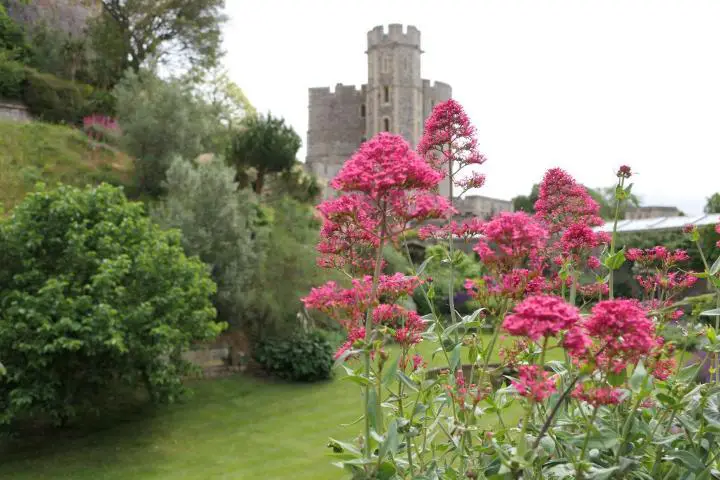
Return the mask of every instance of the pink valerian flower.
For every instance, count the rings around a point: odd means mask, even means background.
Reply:
[[[667,380],[673,373],[677,367],[677,362],[673,355],[675,350],[674,344],[670,343],[665,343],[663,338],[659,337],[657,340],[657,345],[648,359],[647,364],[648,371],[656,378],[659,380]]]
[[[665,268],[689,261],[690,257],[686,250],[680,249],[672,251],[663,246],[658,246],[647,249],[630,248],[626,253],[626,259],[630,260],[645,266],[658,265]]]
[[[419,343],[422,338],[421,336],[425,329],[424,322],[416,312],[408,310],[398,305],[392,304],[380,304],[373,311],[373,319],[374,323],[388,327],[392,329],[391,335],[397,343],[406,347]]]
[[[470,176],[457,180],[455,183],[465,191],[469,190],[473,188],[480,188],[484,185],[486,180],[486,176],[478,172],[473,172]]]
[[[411,294],[421,283],[419,278],[397,273],[391,276],[381,275],[378,281],[376,298],[371,298],[372,282],[372,277],[368,276],[352,279],[352,288],[343,288],[335,282],[331,281],[322,286],[313,288],[307,296],[301,300],[307,308],[317,310],[326,314],[348,328],[352,328],[363,324],[365,315],[369,308],[376,306],[381,297],[384,302],[392,303],[403,297]]]
[[[538,199],[535,205],[536,215],[546,223],[551,234],[560,232],[574,223],[581,223],[591,227],[603,225],[604,221],[599,215],[599,205],[590,197],[585,188],[578,184],[571,176],[561,169],[555,168],[547,171],[540,186]]]
[[[575,359],[583,359],[592,345],[592,341],[584,328],[580,325],[575,325],[566,333],[562,344],[569,356]]]
[[[451,162],[457,162],[459,166],[472,165],[479,165],[485,162],[486,158],[477,149],[476,130],[471,124],[463,108],[457,101],[451,99],[436,105],[424,125],[424,134],[417,148],[418,152],[425,157],[435,168],[440,169],[445,165]]]
[[[484,185],[485,179],[484,175],[474,172],[466,179],[458,179],[457,175],[464,168],[471,165],[482,165],[486,160],[485,156],[479,153],[477,145],[476,133],[461,105],[456,101],[452,99],[436,105],[425,123],[423,136],[417,147],[418,153],[424,157],[432,167],[441,172],[445,177],[449,176],[451,182],[458,184],[464,191]]]
[[[519,395],[530,399],[535,402],[542,402],[553,394],[556,390],[556,383],[547,372],[543,371],[536,365],[523,365],[518,368],[518,380],[511,380],[511,384],[515,389]]]
[[[610,239],[609,235],[604,232],[596,232],[586,224],[582,223],[574,223],[569,225],[562,235],[560,242],[563,251],[567,254],[579,255],[586,254],[601,245],[609,243]]]
[[[631,168],[630,167],[626,165],[621,165],[618,170],[617,175],[620,178],[630,178],[632,174],[631,172]]]
[[[495,276],[484,276],[480,279],[466,279],[464,286],[468,294],[472,297],[484,303],[496,303],[488,301],[494,298],[501,298],[505,300],[520,300],[528,294],[540,294],[546,292],[550,287],[540,272],[536,270],[520,269],[514,269],[507,273],[502,273]]]
[[[590,269],[595,270],[600,268],[601,267],[601,263],[599,259],[595,256],[589,256],[587,259],[586,264]]]
[[[431,224],[425,225],[418,229],[418,238],[421,240],[433,239],[438,240],[448,240],[452,234],[456,239],[460,239],[467,241],[475,238],[481,233],[485,222],[478,218],[472,218],[460,223],[452,221],[448,224],[443,226],[439,226]]]
[[[693,286],[698,280],[697,276],[692,272],[682,273],[684,272],[669,272],[665,274],[659,273],[652,275],[637,275],[635,278],[644,290],[649,293],[659,290],[665,291],[684,290]]]
[[[609,287],[607,283],[603,280],[598,282],[580,285],[578,285],[578,292],[582,297],[587,298],[595,298],[599,299],[609,294]]]
[[[715,226],[715,232],[720,235],[720,223]],[[720,241],[719,239],[716,243],[716,247],[719,248],[720,248]]]
[[[514,336],[524,336],[536,341],[543,337],[549,337],[557,335],[560,331],[570,329],[580,320],[579,311],[576,307],[570,305],[559,297],[546,295],[539,295],[529,297],[514,307],[513,313],[507,316],[503,322],[503,328]]]
[[[356,342],[364,340],[365,336],[365,328],[363,327],[352,328],[348,333],[348,338],[346,342],[341,345],[334,355],[335,360],[343,356],[347,351],[352,349]]]
[[[523,266],[529,260],[536,259],[540,251],[546,244],[548,237],[547,231],[531,217],[523,212],[503,212],[482,226],[481,237],[473,249],[487,266],[497,272],[506,272]]]
[[[592,309],[590,316],[583,321],[583,326],[591,337],[597,339],[601,353],[597,355],[597,363],[618,372],[625,368],[628,362],[634,362],[642,356],[649,354],[656,345],[655,326],[639,303],[635,300],[615,299],[598,302]]]
[[[593,386],[588,384],[578,384],[571,395],[572,397],[585,402],[595,407],[606,405],[616,405],[622,402],[622,391],[618,389],[606,386],[602,387]]]
[[[521,357],[527,353],[530,345],[530,341],[526,339],[520,338],[518,339],[514,339],[512,344],[509,348],[507,347],[501,346],[498,352],[498,356],[506,367],[510,368],[514,368],[519,364]]]
[[[683,232],[686,234],[691,234],[697,230],[697,228],[695,225],[691,224],[687,224],[683,226]]]
[[[419,156],[411,149],[409,144],[400,136],[385,132],[381,132],[361,145],[354,155],[346,162],[341,170],[331,183],[332,188],[344,192],[362,192],[374,201],[381,201],[392,191],[407,191],[416,189],[429,191],[437,186],[443,178],[441,174],[434,170]]]

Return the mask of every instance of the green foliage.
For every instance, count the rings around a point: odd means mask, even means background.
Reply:
[[[30,48],[26,40],[24,29],[8,15],[6,7],[0,2],[0,55],[4,54],[8,59],[21,61],[25,61],[29,54]]]
[[[514,211],[523,211],[529,214],[535,213],[534,206],[539,197],[539,184],[534,184],[532,188],[531,192],[529,196],[522,195],[514,197],[512,201]]]
[[[300,202],[315,205],[321,192],[320,186],[316,177],[306,172],[300,162],[295,161],[294,165],[288,170],[269,175],[266,182],[266,187],[263,191],[263,198],[267,199],[270,203],[278,201],[281,197],[286,195]]]
[[[293,381],[311,382],[329,379],[331,375],[333,360],[333,348],[321,333],[315,332],[298,334],[290,338],[267,341],[259,343],[253,350],[253,355],[255,359],[263,368],[267,372],[280,378]]]
[[[315,246],[317,242],[319,226],[312,207],[287,197],[263,209],[269,224],[265,227],[256,229],[256,251],[259,256],[258,265],[253,277],[252,286],[247,293],[247,305],[241,326],[254,340],[292,335],[300,324],[296,317],[302,308],[301,298],[306,295],[312,287],[325,282],[328,278],[328,272],[317,266]]]
[[[704,212],[709,214],[716,213],[720,213],[720,193],[714,193],[712,196],[707,198],[706,204],[704,208]]]
[[[196,255],[211,267],[211,274],[218,287],[214,302],[221,320],[237,325],[244,314],[247,291],[252,287],[253,273],[257,264],[257,255],[253,252],[252,229],[257,221],[256,205],[250,193],[246,191],[238,192],[234,169],[218,161],[194,166],[189,162],[177,157],[168,170],[166,183],[167,195],[157,207],[153,208],[152,215],[162,226],[179,229],[182,233],[182,243],[187,255]]]
[[[117,0],[102,0],[102,13],[91,27],[90,34],[93,41],[93,46],[99,57],[105,57],[104,65],[109,72],[123,72],[130,67],[136,73],[150,61],[164,61],[168,60],[181,61],[187,65],[205,68],[215,65],[221,53],[221,27],[225,19],[223,14],[224,0],[174,0],[170,2],[159,2],[152,0],[121,1]]]
[[[301,139],[293,129],[281,118],[274,117],[269,114],[265,116],[249,116],[244,119],[238,131],[232,141],[228,156],[228,161],[235,165],[240,175],[249,168],[253,168],[256,173],[254,187],[255,193],[262,194],[266,174],[287,171],[294,165],[297,153],[301,145]]]
[[[88,409],[98,409],[97,399],[119,385],[144,386],[155,402],[173,401],[183,392],[181,378],[190,368],[180,355],[192,342],[213,339],[224,327],[215,321],[215,312],[209,300],[215,288],[202,262],[185,257],[177,232],[163,232],[145,216],[141,204],[128,202],[120,189],[107,185],[92,189],[80,189],[64,186],[52,191],[42,189],[28,196],[0,226],[0,335],[0,347],[8,374],[0,380],[0,408],[3,424],[30,416],[62,423]]]
[[[44,73],[48,73],[63,79],[97,85],[92,70],[91,60],[94,56],[88,39],[85,35],[74,36],[64,31],[37,24],[33,29],[31,35],[31,54],[28,59],[28,66]]]
[[[432,283],[424,289],[430,290],[430,295],[436,311],[441,314],[450,314],[449,299],[450,271],[449,254],[447,248],[443,245],[434,245],[428,247],[425,252],[426,258],[431,258],[425,270],[425,274],[432,278]],[[464,288],[465,279],[479,277],[481,270],[481,266],[473,257],[459,250],[454,250],[454,289],[456,301],[455,308],[462,313],[468,313],[476,308],[473,302],[467,301]],[[421,289],[417,289],[413,294],[413,300],[417,306],[419,314],[424,315],[432,312]]]
[[[30,68],[26,68],[26,81],[23,101],[35,118],[47,122],[74,125],[80,125],[84,117],[93,113],[106,113],[98,109],[98,100],[101,98],[90,85],[64,80],[53,75],[39,72]]]
[[[603,187],[595,189],[586,187],[588,194],[597,202],[600,207],[600,215],[603,219],[611,220],[615,218],[616,201],[616,187]],[[619,207],[618,214],[618,219],[624,219],[628,207],[632,206],[636,207],[640,205],[640,199],[629,191],[624,193],[624,197]]]
[[[9,121],[0,121],[0,210],[10,211],[29,192],[33,190],[37,182],[44,182],[49,185],[64,183],[77,186],[94,185],[104,182],[126,186],[131,185],[132,175],[132,161],[125,154],[104,145],[92,143],[84,133],[77,129],[64,126],[35,122],[22,123]]]
[[[9,59],[7,55],[0,51],[0,99],[11,100],[22,100],[24,91],[24,87],[26,76],[25,68],[23,64]]]
[[[212,120],[205,106],[194,97],[190,87],[185,83],[177,79],[165,81],[150,71],[144,70],[139,73],[129,72],[113,91],[117,107],[117,118],[123,133],[121,143],[125,150],[136,159],[136,174],[138,187],[142,193],[157,196],[164,192],[162,186],[167,169],[174,157],[194,158],[204,152],[204,143],[210,135]]]

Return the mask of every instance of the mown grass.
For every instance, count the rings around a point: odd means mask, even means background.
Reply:
[[[192,382],[193,396],[185,402],[165,408],[139,410],[102,429],[95,428],[52,436],[3,454],[0,464],[0,478],[27,479],[47,478],[60,479],[206,479],[297,479],[318,480],[343,478],[343,471],[333,466],[327,445],[328,436],[349,441],[361,431],[361,424],[342,427],[360,417],[362,401],[360,390],[356,384],[342,380],[339,374],[332,381],[309,385],[285,383],[243,376]],[[519,410],[508,411],[507,421],[516,420]],[[421,350],[429,358],[433,348],[429,344]],[[488,415],[487,426],[495,425],[495,418]]]
[[[82,187],[89,184],[95,185],[104,181],[116,185],[129,185],[132,174],[132,159],[108,146],[94,144],[79,130],[64,126],[47,124],[38,122],[22,123],[7,121],[0,121],[0,207],[7,212],[20,202],[27,193],[33,190],[39,181],[50,185],[64,183]]]

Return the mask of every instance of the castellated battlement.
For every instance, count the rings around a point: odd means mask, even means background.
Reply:
[[[309,89],[309,95],[311,104],[324,101],[329,101],[337,99],[347,99],[355,97],[365,97],[367,86],[363,85],[359,86],[355,85],[343,85],[341,82],[332,87],[317,87]]]
[[[377,26],[368,32],[368,50],[380,46],[387,46],[393,44],[398,44],[412,46],[419,48],[421,39],[420,32],[415,26],[408,25],[405,30],[402,24],[389,24],[387,32],[384,26]]]

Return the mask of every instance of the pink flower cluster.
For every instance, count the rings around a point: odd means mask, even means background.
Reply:
[[[483,233],[484,222],[478,218],[472,218],[459,223],[452,221],[448,225],[440,226],[430,224],[422,226],[418,230],[418,238],[421,240],[433,239],[438,240],[448,240],[451,236],[468,241]]]
[[[95,127],[99,127],[105,130],[110,131],[119,131],[119,126],[117,122],[114,118],[107,116],[99,114],[94,114],[83,118],[83,125],[85,129],[87,129]]]
[[[622,391],[618,389],[608,386],[598,387],[591,384],[578,384],[572,393],[572,397],[585,402],[595,407],[606,405],[616,405],[622,402]]]
[[[329,281],[325,285],[313,288],[307,296],[301,300],[307,308],[317,310],[326,314],[348,328],[352,328],[362,325],[366,311],[378,303],[378,298],[382,298],[385,303],[392,303],[404,296],[410,295],[422,282],[416,277],[403,275],[399,273],[389,276],[382,275],[379,279],[376,298],[371,298],[372,277],[368,276],[352,279],[352,288],[343,288],[333,281]]]
[[[463,108],[457,101],[451,99],[436,105],[425,123],[424,134],[417,148],[418,152],[436,169],[446,174],[465,191],[471,188],[479,188],[485,184],[485,176],[474,171],[467,179],[456,179],[457,173],[466,166],[483,164],[486,160],[485,156],[479,153],[478,149],[475,129],[471,124]]]
[[[374,266],[373,254],[381,242],[393,241],[408,228],[408,224],[434,218],[445,218],[453,211],[447,199],[432,192],[444,176],[432,168],[400,136],[382,132],[363,144],[359,149],[346,163],[331,184],[336,189],[346,194],[322,203],[317,209],[324,219],[318,251],[322,254],[318,262],[321,266],[337,268],[349,267],[358,272],[370,272]]]
[[[536,341],[543,337],[551,337],[556,335],[561,331],[571,329],[580,319],[579,310],[558,297],[546,295],[530,296],[515,307],[513,313],[507,316],[503,322],[503,328],[511,334],[517,336],[524,336]]]
[[[556,382],[548,373],[542,370],[536,365],[523,365],[518,368],[518,380],[511,380],[511,384],[515,389],[519,395],[530,399],[535,402],[542,402],[553,394],[556,390]]]
[[[473,409],[487,396],[490,390],[489,386],[484,388],[476,384],[468,384],[466,383],[462,369],[458,369],[455,375],[455,379],[454,386],[448,385],[445,386],[446,389],[453,402],[462,410],[467,408],[467,403],[471,403]]]
[[[647,249],[630,248],[625,255],[627,260],[639,263],[645,265],[651,265],[655,263],[661,263],[670,266],[679,263],[687,262],[690,258],[686,250],[679,249],[672,251],[663,246],[657,246]]]
[[[603,225],[603,221],[599,216],[599,206],[590,196],[584,187],[578,184],[571,176],[561,169],[555,168],[546,172],[539,189],[539,196],[535,205],[536,215],[545,221],[551,233],[558,233],[573,224],[583,224],[590,227]]]
[[[521,268],[529,261],[537,259],[539,253],[544,247],[548,238],[548,233],[537,221],[522,211],[513,213],[503,212],[481,227],[481,238],[473,249],[484,263],[495,272],[508,272],[515,268]]]
[[[591,251],[599,246],[610,242],[610,236],[604,232],[596,232],[586,224],[582,223],[572,223],[563,233],[560,242],[563,252],[567,254],[580,255]]]

